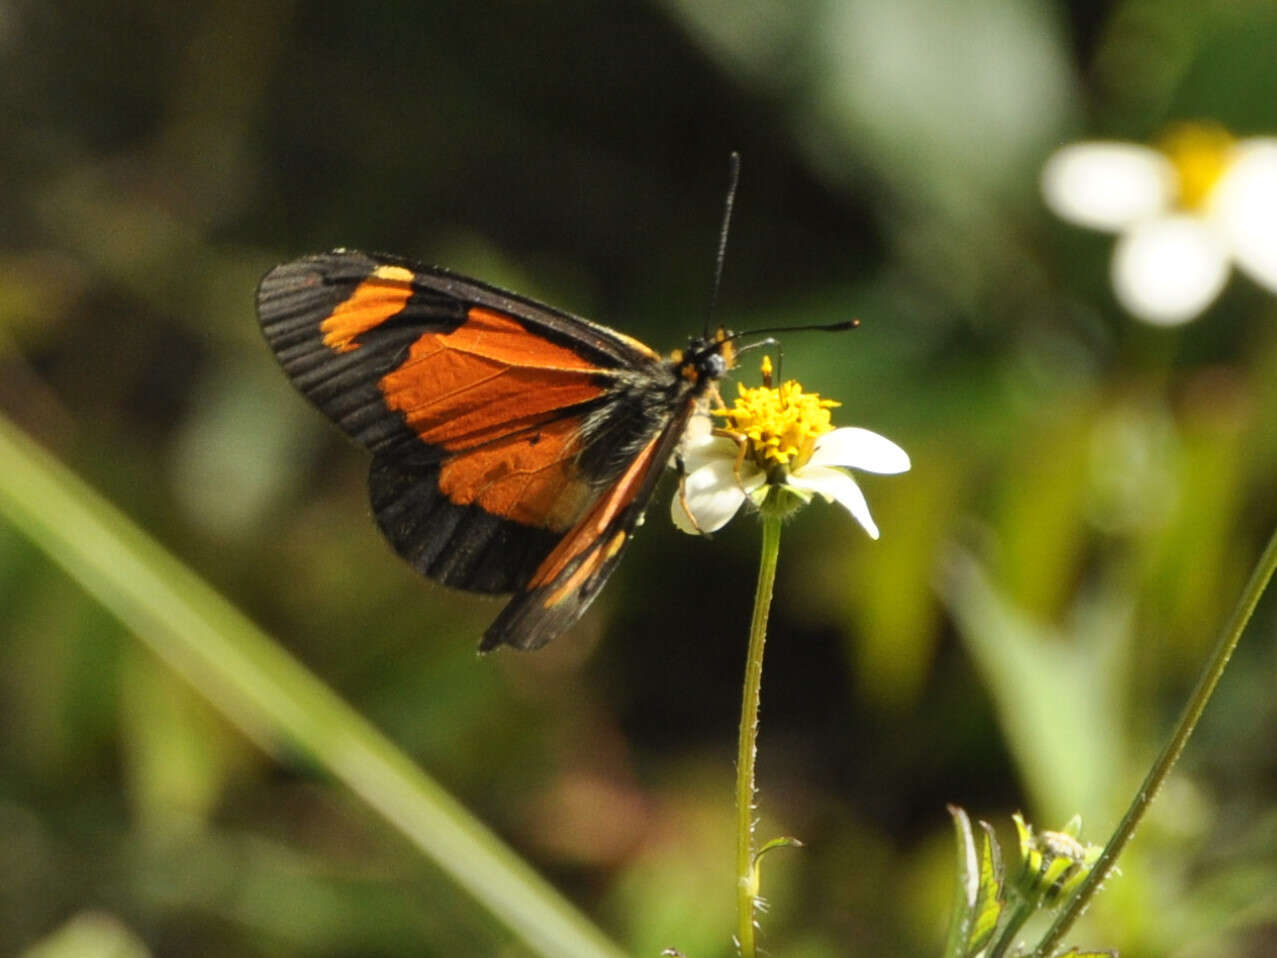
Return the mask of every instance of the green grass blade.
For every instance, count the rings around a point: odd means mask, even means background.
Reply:
[[[556,958],[619,958],[622,952],[535,872],[379,732],[209,586],[8,421],[0,417],[0,514],[30,539],[258,744],[272,753],[283,747],[303,754],[355,792],[535,951]]]

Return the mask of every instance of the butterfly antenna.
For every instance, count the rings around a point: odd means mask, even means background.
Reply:
[[[839,332],[851,330],[860,327],[860,319],[852,319],[830,323],[805,325],[779,326],[738,331],[731,334],[729,338],[734,339],[750,336],[768,334],[779,332],[806,332],[810,331],[827,332]],[[740,349],[756,348],[756,345],[769,344],[775,340],[762,340],[757,344],[752,343]]]
[[[783,362],[783,347],[780,341],[768,334],[779,332],[804,332],[808,331],[827,332],[840,332],[854,329],[860,326],[859,318],[831,323],[789,326],[780,326],[735,332],[728,335],[728,340],[737,340],[743,337],[761,335],[765,337],[737,347],[738,356],[748,351],[769,346],[776,346],[778,356],[775,368],[775,380],[782,383],[781,370]]]
[[[740,155],[738,151],[732,151],[729,157],[729,179],[719,237],[711,297],[705,324],[704,336],[708,340],[713,326],[713,318],[716,311],[725,259],[727,242],[740,172]]]

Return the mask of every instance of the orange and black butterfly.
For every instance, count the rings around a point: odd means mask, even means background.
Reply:
[[[444,584],[483,593],[514,593],[481,641],[483,651],[503,644],[530,650],[551,640],[580,617],[617,564],[695,410],[707,403],[716,383],[734,363],[733,335],[722,332],[697,338],[668,358],[614,330],[465,277],[390,256],[338,250],[282,264],[264,277],[257,292],[258,313],[267,340],[293,384],[350,436],[373,452],[369,491],[377,523],[396,550],[421,573]]]

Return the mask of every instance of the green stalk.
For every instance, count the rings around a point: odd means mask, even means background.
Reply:
[[[735,789],[737,838],[736,868],[737,874],[737,943],[741,958],[756,958],[754,913],[759,892],[759,873],[755,866],[754,827],[755,772],[763,658],[769,612],[772,599],[780,545],[781,516],[764,508],[762,515],[762,546],[746,663],[738,741],[736,785]]]
[[[988,958],[1002,958],[1013,944],[1020,931],[1035,911],[1034,905],[1021,899],[1015,906],[995,943],[988,950]]]
[[[1277,531],[1275,531],[1258,561],[1228,622],[1222,632],[1198,682],[1178,721],[1173,734],[1152,766],[1124,816],[1084,881],[1050,927],[1030,958],[1046,958],[1082,912],[1105,879],[1184,749],[1218,683],[1257,604],[1277,567]]]
[[[0,417],[0,514],[28,537],[157,654],[266,751],[292,750],[307,756],[359,796],[530,947],[548,958],[621,958],[622,952],[489,830],[364,719],[208,585],[6,420]]]

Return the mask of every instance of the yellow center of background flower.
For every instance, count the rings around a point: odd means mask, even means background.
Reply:
[[[738,384],[739,395],[731,409],[715,411],[728,420],[728,429],[744,436],[749,446],[748,454],[761,469],[768,470],[777,466],[788,466],[796,459],[799,465],[809,459],[817,437],[832,430],[829,410],[840,405],[837,401],[825,399],[814,393],[805,393],[797,382],[788,380],[775,389],[770,386],[748,387]],[[765,363],[765,373],[770,367],[770,363]]]
[[[1194,211],[1203,209],[1211,192],[1232,162],[1235,140],[1221,125],[1203,122],[1179,124],[1170,128],[1157,143],[1157,147],[1169,158],[1176,171],[1178,190],[1177,202],[1181,208]]]

